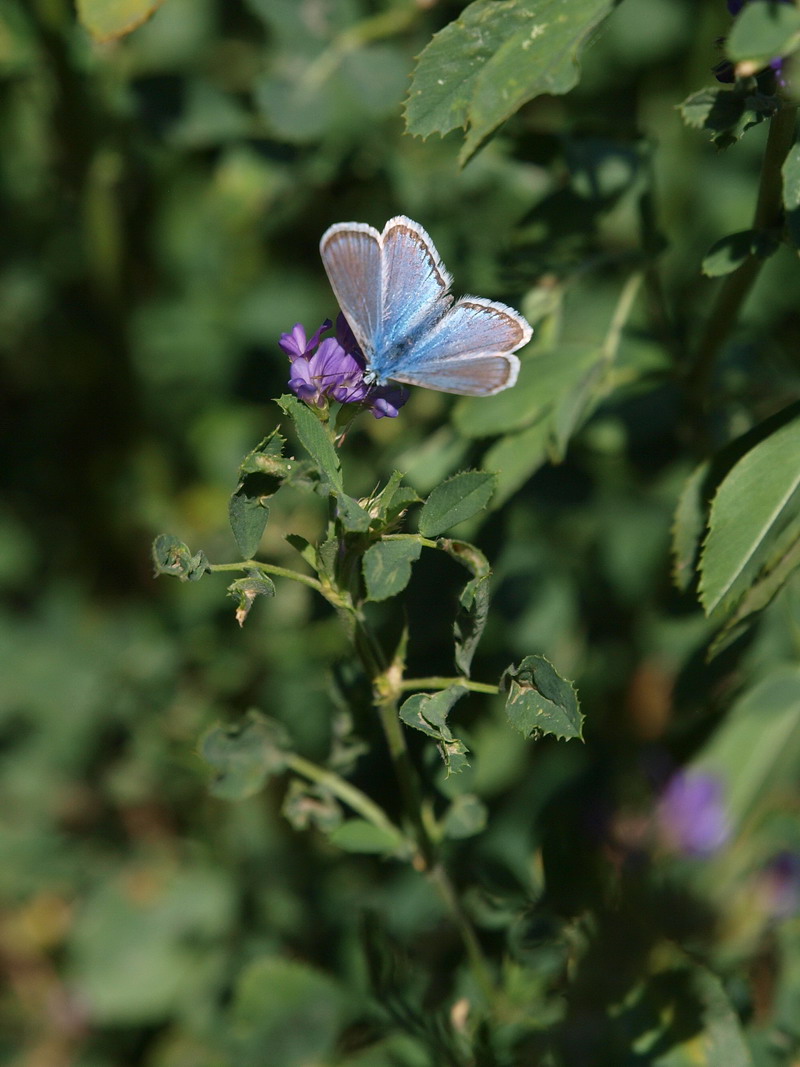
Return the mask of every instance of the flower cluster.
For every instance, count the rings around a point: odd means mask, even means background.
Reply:
[[[324,409],[331,400],[344,404],[357,404],[371,411],[375,418],[396,417],[408,398],[408,391],[401,386],[369,384],[365,379],[366,361],[344,317],[341,313],[337,319],[335,336],[321,340],[322,335],[332,329],[331,321],[326,319],[310,338],[306,337],[305,328],[298,322],[290,332],[281,335],[279,345],[291,360],[291,374],[288,386],[296,396],[310,405]]]

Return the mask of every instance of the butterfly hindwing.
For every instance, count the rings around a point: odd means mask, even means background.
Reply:
[[[529,341],[533,331],[526,320],[513,309],[503,304],[476,297],[462,297],[387,372],[393,379],[409,384],[417,384],[433,389],[467,395],[489,395],[515,384],[520,361],[512,353]]]

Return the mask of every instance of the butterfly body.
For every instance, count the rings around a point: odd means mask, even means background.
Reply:
[[[388,221],[382,232],[362,223],[339,223],[327,229],[320,242],[321,256],[333,290],[367,362],[365,381],[381,385],[391,380],[464,395],[491,395],[515,384],[520,362],[513,353],[530,340],[532,329],[525,319],[511,307],[478,297],[463,297],[456,301],[449,291],[452,280],[426,231],[409,217],[397,216]]]

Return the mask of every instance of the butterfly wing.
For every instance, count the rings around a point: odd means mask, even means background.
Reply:
[[[513,353],[531,340],[532,328],[520,314],[506,305],[476,297],[462,297],[403,354],[386,373],[399,382],[462,395],[489,396],[515,384],[519,368],[519,360]]]
[[[320,242],[321,258],[338,303],[368,361],[371,361],[377,347],[381,346],[384,317],[382,291],[382,238],[380,233],[372,227],[362,223],[341,223],[331,226],[323,235]]]
[[[382,246],[384,341],[387,352],[395,347],[404,348],[446,313],[453,300],[448,293],[452,280],[426,231],[417,223],[405,216],[396,216],[388,221],[381,236]]]

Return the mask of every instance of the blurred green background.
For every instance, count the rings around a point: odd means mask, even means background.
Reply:
[[[762,1064],[792,1064],[800,1032],[800,931],[790,922],[774,928],[755,881],[735,908],[730,893],[779,850],[798,850],[797,807],[800,599],[790,586],[745,646],[707,666],[702,656],[709,629],[692,597],[670,587],[669,530],[676,498],[695,458],[682,435],[674,371],[714,289],[698,266],[711,242],[750,223],[764,130],[723,155],[680,123],[676,105],[708,80],[728,21],[722,0],[627,0],[595,37],[575,92],[530,103],[466,169],[458,169],[459,136],[422,141],[405,134],[401,109],[417,54],[465,5],[403,0],[166,0],[148,22],[123,39],[95,44],[63,0],[5,0],[0,10],[0,427],[4,491],[0,508],[0,967],[0,1060],[21,1067],[188,1067],[449,1064],[423,1016],[452,998],[459,947],[429,886],[412,871],[374,858],[340,855],[317,831],[295,832],[282,817],[283,786],[236,805],[209,798],[196,740],[208,727],[257,707],[286,724],[301,753],[323,760],[343,719],[329,682],[351,692],[340,625],[304,588],[286,582],[238,628],[222,577],[188,585],[152,577],[149,543],[167,530],[219,563],[237,558],[226,512],[241,457],[278,423],[288,367],[276,338],[300,320],[310,331],[335,312],[316,246],[330,223],[407,214],[429,229],[457,288],[520,305],[533,319],[549,290],[561,294],[566,341],[589,348],[602,341],[625,279],[647,239],[662,243],[663,282],[676,316],[666,331],[641,297],[619,355],[619,390],[580,432],[562,465],[548,465],[536,433],[515,440],[499,506],[473,535],[495,566],[493,614],[475,674],[492,681],[515,658],[541,651],[577,683],[588,720],[588,745],[527,744],[511,733],[492,701],[473,698],[461,720],[475,763],[463,782],[442,784],[434,753],[418,752],[441,791],[473,790],[490,808],[489,830],[452,851],[458,880],[485,889],[472,903],[496,952],[508,935],[518,1004],[537,1002],[552,964],[535,955],[523,921],[545,858],[558,923],[597,899],[599,852],[580,812],[647,807],[652,762],[677,765],[699,753],[733,781],[752,748],[749,734],[705,750],[742,687],[781,684],[775,714],[787,714],[780,753],[763,759],[738,816],[743,838],[714,870],[671,873],[719,910],[693,927],[694,950],[725,976]],[[501,445],[505,428],[526,431],[526,416],[478,406],[418,390],[397,420],[362,418],[343,449],[349,492],[366,493],[396,467],[422,492]],[[798,265],[784,249],[769,264],[721,367],[728,401],[709,432],[721,443],[798,395]],[[449,631],[460,575],[423,557],[408,596],[411,674],[450,673]],[[379,1013],[364,964],[364,908],[415,958],[418,1018],[404,1026]],[[272,563],[296,565],[284,532],[315,536],[322,520],[316,502],[290,492],[276,499],[261,551]],[[396,812],[380,738],[364,712],[357,726],[374,744],[358,765],[358,783]],[[682,909],[640,907],[641,922],[676,939]],[[635,1061],[612,1051],[592,1063],[686,1063],[643,1050]],[[598,977],[588,998],[592,1012],[616,996]],[[585,1063],[585,1045],[565,1043],[564,1063]],[[536,404],[536,369],[523,395]]]

